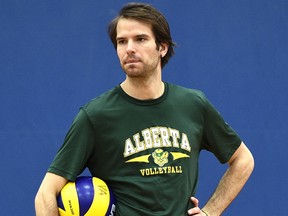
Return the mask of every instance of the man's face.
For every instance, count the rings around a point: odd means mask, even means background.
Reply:
[[[116,31],[117,31],[117,52],[120,62],[122,68],[129,77],[146,77],[158,71],[161,72],[161,56],[163,55],[163,51],[161,49],[157,49],[155,38],[150,25],[136,20],[123,18],[119,20]]]

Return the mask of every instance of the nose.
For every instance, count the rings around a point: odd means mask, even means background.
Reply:
[[[127,43],[126,50],[127,54],[131,54],[136,52],[135,45],[133,41],[131,40],[130,39]]]

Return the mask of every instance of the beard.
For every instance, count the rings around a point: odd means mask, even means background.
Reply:
[[[161,60],[158,55],[151,56],[147,61],[143,61],[142,59],[137,57],[133,55],[129,55],[124,61],[122,61],[121,65],[122,69],[128,77],[133,78],[142,78],[149,77],[157,72],[157,69],[160,64],[161,64]]]

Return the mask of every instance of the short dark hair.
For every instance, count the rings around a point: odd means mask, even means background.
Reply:
[[[169,24],[163,14],[149,4],[139,3],[128,3],[121,9],[117,17],[113,19],[110,23],[108,27],[108,33],[113,44],[116,50],[117,46],[117,40],[116,42],[117,33],[116,29],[118,22],[121,18],[133,19],[142,22],[150,24],[152,27],[152,31],[155,37],[157,50],[162,43],[166,43],[168,46],[168,50],[165,56],[161,60],[161,66],[162,68],[168,63],[169,59],[173,56],[175,43],[173,42],[171,37]]]

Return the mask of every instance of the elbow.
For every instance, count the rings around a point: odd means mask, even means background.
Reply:
[[[56,201],[55,196],[45,193],[45,191],[41,190],[36,194],[34,201],[35,207],[35,211],[37,216],[44,215],[59,215]]]
[[[39,204],[41,199],[41,195],[40,191],[38,191],[34,199],[35,208],[38,204]]]
[[[255,163],[254,158],[252,154],[249,149],[248,149],[244,143],[242,143],[242,144],[235,153],[232,158],[229,162],[230,168],[233,169],[238,172],[241,173],[242,178],[244,178],[248,179],[252,173],[254,169]]]
[[[42,196],[40,191],[38,191],[34,199],[34,204],[36,215],[39,215],[36,213],[40,211],[38,211],[40,205],[43,203],[43,196]]]
[[[38,214],[43,207],[44,206],[46,206],[46,202],[45,193],[40,190],[39,190],[36,195],[34,199],[34,203],[35,207],[36,215],[38,215],[37,212]]]
[[[255,166],[255,161],[253,156],[251,152],[249,151],[250,154],[249,155],[247,160],[248,160],[247,164],[248,168],[246,168],[250,171],[250,175],[253,171]]]
[[[247,147],[247,150],[245,154],[243,156],[239,161],[240,168],[242,171],[243,177],[246,177],[248,179],[252,173],[254,169],[255,165],[255,163],[254,158],[252,154],[248,149]]]

